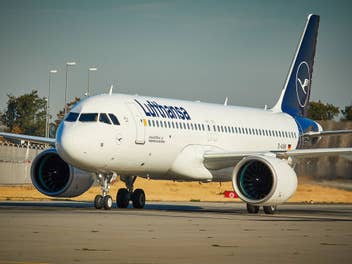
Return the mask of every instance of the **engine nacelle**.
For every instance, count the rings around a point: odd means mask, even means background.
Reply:
[[[57,197],[72,197],[79,196],[90,188],[94,182],[94,178],[92,174],[76,168],[68,164],[57,154],[56,149],[49,149],[42,152],[33,160],[31,168],[31,179],[34,186],[42,193],[48,196]]]
[[[297,177],[295,171],[288,165],[286,160],[282,160],[275,157],[267,156],[249,156],[239,162],[234,169],[232,176],[232,181],[233,187],[240,199],[247,203],[255,205],[275,205],[283,203],[293,195],[297,187]]]

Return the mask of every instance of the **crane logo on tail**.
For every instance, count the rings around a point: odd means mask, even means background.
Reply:
[[[297,98],[298,102],[301,107],[305,107],[307,105],[309,98],[311,81],[309,66],[307,62],[306,61],[302,61],[299,65],[297,69],[296,76],[296,88]]]

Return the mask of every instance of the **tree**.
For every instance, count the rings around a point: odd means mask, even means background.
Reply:
[[[51,134],[55,134],[50,136],[54,137],[55,136],[56,130],[63,119],[65,114],[65,108],[61,109],[57,115],[57,119],[53,122],[55,123],[49,124],[54,128],[50,130],[53,130],[49,133]],[[68,113],[74,105],[81,100],[80,99],[79,97],[74,97],[76,98],[72,101],[68,103],[67,102],[66,108]]]
[[[345,107],[344,111],[342,108],[341,112],[343,116],[341,119],[343,121],[352,121],[352,105],[348,106],[345,106]]]
[[[325,104],[320,101],[316,102],[312,101],[309,104],[308,113],[307,117],[314,120],[331,120],[335,118],[339,113],[339,108],[331,104],[327,103]]]
[[[15,133],[19,133],[31,135],[43,136],[45,132],[46,112],[46,99],[38,97],[38,91],[34,90],[30,93],[26,94],[16,97],[12,95],[8,95],[7,109],[1,116],[1,120],[5,126],[7,126],[10,132]]]

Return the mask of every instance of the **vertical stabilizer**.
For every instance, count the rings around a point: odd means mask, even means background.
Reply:
[[[281,94],[279,99],[276,104],[272,109],[274,111],[281,112],[285,112],[295,117],[300,116],[305,116],[310,96],[311,90],[313,68],[317,39],[320,16],[311,14],[307,17],[307,22],[299,43]]]

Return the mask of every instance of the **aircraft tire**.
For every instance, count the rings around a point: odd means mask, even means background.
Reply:
[[[141,189],[137,189],[133,192],[132,199],[133,207],[139,209],[144,208],[146,199],[144,191]]]
[[[103,197],[103,206],[105,210],[110,210],[112,207],[113,201],[111,196],[109,195],[105,195],[107,196]]]
[[[259,206],[257,206],[250,204],[247,203],[247,212],[250,214],[257,214],[259,211]]]
[[[120,208],[127,208],[129,204],[129,200],[130,195],[127,189],[125,188],[120,188],[117,193],[116,199],[117,207]]]
[[[276,211],[276,206],[263,206],[263,211],[264,209],[265,214],[274,214]]]
[[[96,195],[94,201],[94,205],[96,209],[101,209],[103,206],[103,196],[101,195]]]

